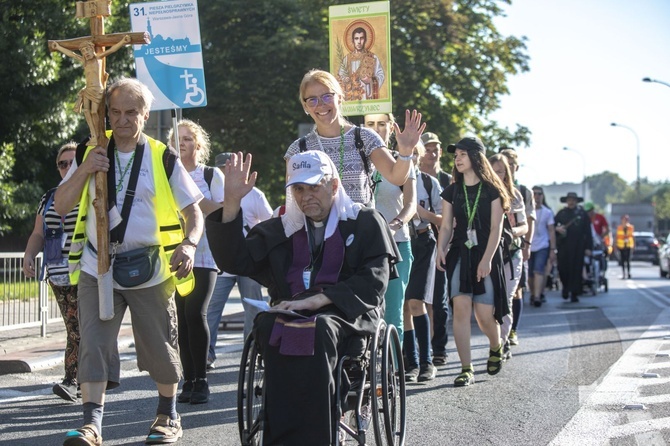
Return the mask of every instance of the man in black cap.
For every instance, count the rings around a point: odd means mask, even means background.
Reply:
[[[559,275],[562,285],[562,297],[567,300],[570,296],[570,302],[578,302],[578,296],[582,291],[582,273],[585,255],[590,255],[593,243],[590,219],[584,210],[577,204],[584,200],[574,192],[570,192],[559,200],[567,205],[555,215],[557,248],[558,252],[557,256]]]
[[[431,319],[433,330],[431,345],[433,352],[433,365],[447,365],[447,354],[446,347],[448,340],[448,320],[449,316],[448,297],[446,282],[446,272],[436,269],[433,293],[433,304],[427,306]],[[425,149],[425,153],[420,162],[420,171],[438,179],[442,192],[451,182],[452,176],[441,168],[440,160],[442,153],[441,141],[436,133],[426,132],[420,137]]]

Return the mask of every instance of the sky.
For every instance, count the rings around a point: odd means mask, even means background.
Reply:
[[[568,182],[581,183],[583,177],[607,171],[615,172],[628,183],[634,183],[637,176],[637,136],[639,140],[640,177],[655,181],[670,181],[670,87],[657,83],[642,82],[646,76],[670,84],[670,0],[512,0],[512,5],[505,5],[506,17],[496,18],[496,26],[503,35],[525,36],[531,71],[508,78],[510,94],[502,97],[501,108],[491,118],[513,130],[518,122],[532,131],[530,148],[519,148],[521,166],[517,177],[528,186]],[[632,129],[611,126],[612,121]]]

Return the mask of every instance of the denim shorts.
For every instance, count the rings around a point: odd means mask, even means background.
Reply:
[[[549,255],[549,247],[547,247],[531,253],[529,260],[529,270],[537,274],[544,274]]]

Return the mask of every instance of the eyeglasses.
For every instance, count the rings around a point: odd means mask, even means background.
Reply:
[[[334,99],[337,93],[325,93],[319,97],[315,96],[302,99],[309,108],[315,108],[321,101],[325,105],[331,105],[334,103]]]
[[[66,169],[70,167],[73,163],[73,160],[62,160],[58,162],[57,165],[59,169]]]

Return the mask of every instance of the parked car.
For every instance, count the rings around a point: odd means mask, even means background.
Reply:
[[[661,277],[670,277],[670,233],[660,247],[658,253],[659,268]]]
[[[635,246],[631,256],[631,260],[646,261],[652,262],[652,264],[657,265],[659,260],[658,254],[659,248],[659,243],[655,236],[652,232],[634,232],[633,234],[635,242]]]

